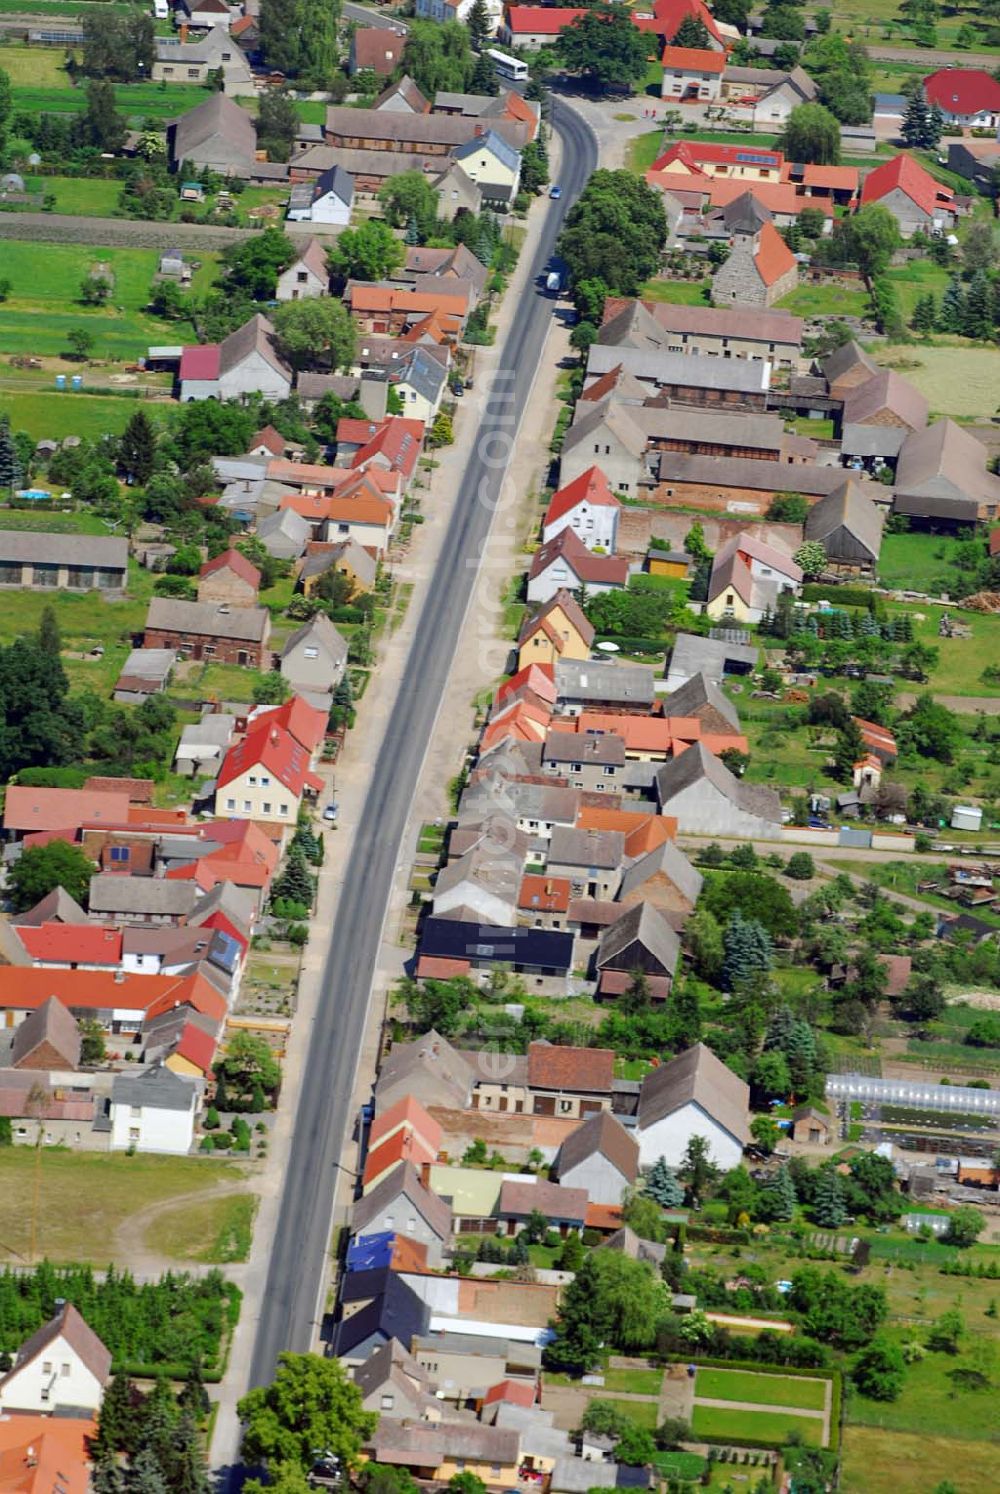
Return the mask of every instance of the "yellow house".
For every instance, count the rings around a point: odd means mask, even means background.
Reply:
[[[553,665],[558,659],[588,660],[595,631],[568,590],[559,590],[522,628],[518,641],[518,665],[519,671],[532,663]]]
[[[263,724],[252,730],[227,752],[217,779],[215,810],[218,817],[249,819],[295,827],[304,791],[318,792],[323,782],[310,768],[308,751],[283,727]]]
[[[177,1074],[187,1077],[204,1079],[210,1073],[216,1045],[212,1035],[188,1021],[177,1044],[163,1065]]]
[[[367,593],[373,589],[377,576],[378,567],[375,558],[357,541],[349,538],[340,542],[312,548],[305,556],[299,569],[297,580],[299,588],[306,597],[311,597],[318,587],[320,579],[332,569],[349,580],[355,593]]]
[[[458,1472],[470,1473],[481,1479],[488,1488],[502,1490],[517,1489],[521,1438],[516,1430],[487,1425],[477,1422],[430,1422],[402,1421],[383,1418],[365,1450],[365,1457],[377,1463],[405,1467],[419,1480],[445,1484]]]

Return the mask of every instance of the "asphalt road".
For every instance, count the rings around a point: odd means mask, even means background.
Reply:
[[[336,1170],[355,1119],[350,1110],[356,1065],[391,886],[415,789],[476,577],[477,564],[507,468],[498,459],[523,413],[553,310],[553,300],[529,290],[522,312],[514,322],[496,366],[510,374],[494,386],[508,394],[489,402],[461,486],[461,495],[420,620],[404,675],[406,682],[388,723],[375,765],[364,823],[358,829],[330,939],[317,1014],[301,1086],[292,1145],[251,1364],[250,1385],[266,1384],[273,1378],[279,1352],[308,1350],[322,1307]],[[560,100],[552,100],[552,123],[563,145],[562,199],[550,203],[532,267],[532,285],[550,258],[565,213],[597,164],[596,142],[587,125]]]
[[[364,26],[405,32],[408,28],[406,21],[391,12],[383,12],[357,4],[343,3],[342,8],[343,19]]]

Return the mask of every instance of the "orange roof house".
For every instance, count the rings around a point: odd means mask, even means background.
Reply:
[[[770,221],[760,225],[755,232],[737,231],[734,235],[729,257],[719,268],[713,280],[711,292],[713,304],[720,305],[730,304],[768,307],[795,288],[798,280],[797,264],[794,255]]]
[[[526,914],[539,913],[567,913],[571,892],[571,883],[567,878],[550,877],[540,874],[527,874],[522,877],[518,898],[518,910]]]
[[[434,1162],[437,1156],[437,1148],[431,1148],[415,1129],[405,1127],[395,1131],[376,1146],[369,1149],[363,1173],[363,1193],[374,1187],[390,1172],[402,1162],[408,1162],[417,1167]]]
[[[89,1446],[97,1431],[96,1422],[91,1418],[55,1417],[48,1415],[17,1414],[0,1417],[0,1494],[89,1494]]]
[[[121,824],[127,822],[130,802],[128,793],[64,788],[39,788],[12,784],[6,790],[4,812],[4,829],[21,835],[41,831],[61,831],[78,832],[84,823]]]

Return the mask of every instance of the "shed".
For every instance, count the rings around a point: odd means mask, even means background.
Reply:
[[[801,1144],[829,1144],[833,1135],[833,1121],[814,1106],[805,1105],[800,1107],[793,1112],[792,1139]]]

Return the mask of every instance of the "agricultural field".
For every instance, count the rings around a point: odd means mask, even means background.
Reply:
[[[843,1494],[899,1494],[903,1491],[931,1491],[946,1480],[958,1494],[979,1494],[994,1484],[996,1473],[996,1445],[988,1442],[960,1440],[918,1432],[900,1433],[849,1425],[844,1430],[840,1489]]]
[[[879,349],[878,362],[901,373],[919,389],[931,405],[931,419],[944,414],[960,421],[989,420],[994,415],[997,404],[996,350],[950,338],[947,342],[929,346],[921,344],[902,346],[888,345]]]

